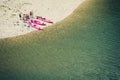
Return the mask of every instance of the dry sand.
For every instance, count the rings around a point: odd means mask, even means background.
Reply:
[[[16,0],[0,0],[0,38],[4,38],[16,36],[25,34],[35,30],[37,29],[29,28],[23,23],[23,22],[19,20],[18,14],[22,12],[23,13],[29,13],[29,11],[33,11],[34,13],[34,15],[38,15],[44,17],[45,17],[54,21],[54,23],[55,23],[62,20],[73,12],[84,0],[18,0],[20,1]],[[19,23],[19,25],[16,24],[17,20]]]

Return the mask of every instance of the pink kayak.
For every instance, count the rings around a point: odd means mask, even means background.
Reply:
[[[38,19],[48,23],[52,23],[54,22],[50,20],[45,18],[39,17],[41,16],[36,16],[36,19]]]
[[[34,20],[31,20],[32,23],[44,26],[46,26],[46,24],[42,22],[41,22],[38,20],[32,19]]]
[[[48,23],[52,23],[54,22],[48,19],[44,19],[43,21]]]
[[[43,28],[39,25],[33,25],[32,27],[39,30],[43,30]]]
[[[43,18],[40,16],[36,16],[36,19]]]
[[[28,21],[27,24],[32,27],[39,30],[43,30],[43,28],[39,25],[35,24],[30,21]]]
[[[27,24],[30,26],[32,26],[32,22],[28,21]]]

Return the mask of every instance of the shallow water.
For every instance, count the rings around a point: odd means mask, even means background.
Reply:
[[[119,24],[120,18],[119,10],[120,11],[119,5],[120,1],[118,0],[105,0],[107,1],[101,0],[90,0],[90,2],[86,3],[82,9],[79,9],[75,11],[75,15],[65,20],[65,23],[69,23],[70,24],[54,25],[57,27],[50,32],[46,32],[40,33],[36,36],[33,36],[31,39],[29,36],[26,42],[26,38],[22,38],[22,40],[16,39],[19,41],[14,42],[10,39],[4,39],[0,41],[0,80],[120,80],[120,56],[119,52],[120,48],[120,27],[119,29],[120,23]],[[74,16],[75,20],[72,20]]]

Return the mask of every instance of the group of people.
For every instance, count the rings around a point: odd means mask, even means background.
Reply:
[[[20,13],[19,16],[20,20],[24,20],[22,21],[25,22],[34,17],[33,14],[33,12],[31,10],[28,14],[24,14]]]

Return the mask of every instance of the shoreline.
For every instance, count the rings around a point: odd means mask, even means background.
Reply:
[[[59,22],[67,17],[80,5],[82,4],[80,3],[82,3],[86,0],[83,0],[79,1],[79,0],[74,3],[73,4],[72,0],[71,1],[71,3],[69,0],[69,3],[70,4],[64,5],[66,4],[61,5],[60,9],[59,10],[58,7],[54,7],[59,5],[57,4],[56,4],[52,6],[53,5],[49,3],[53,3],[54,2],[49,2],[48,1],[49,5],[42,5],[43,6],[46,6],[42,8],[44,9],[43,10],[42,12],[38,9],[40,9],[39,7],[41,6],[40,4],[37,9],[35,5],[38,5],[38,2],[34,2],[30,8],[30,4],[31,5],[30,3],[28,7],[27,6],[23,6],[20,11],[22,11],[24,13],[30,12],[28,11],[31,10],[34,12],[34,15],[38,15],[38,14],[43,16],[44,17],[45,17],[54,21],[54,25],[55,24],[58,22]],[[15,37],[29,33],[33,31],[36,31],[36,29],[31,28],[30,26],[30,28],[23,26],[26,24],[22,24],[24,23],[20,21],[18,15],[19,11],[17,12],[13,15],[12,13],[12,16],[10,11],[7,11],[10,13],[6,14],[7,18],[6,17],[2,17],[0,20],[0,39],[8,38],[13,37]],[[15,21],[19,21],[19,24],[21,25],[13,25],[17,22]],[[51,26],[52,25],[49,25],[45,27]],[[68,1],[62,1],[64,2],[68,2]],[[70,6],[74,6],[72,7],[70,9]],[[28,10],[27,8],[29,7],[30,9]],[[62,12],[60,14],[60,11],[64,11]],[[49,11],[46,13],[43,12],[47,12],[45,11]],[[47,8],[47,6],[48,6],[49,10]],[[57,8],[58,10],[58,11],[57,13]],[[28,5],[27,2],[26,4]],[[61,4],[63,3],[58,3]],[[26,8],[27,10],[24,9]]]

